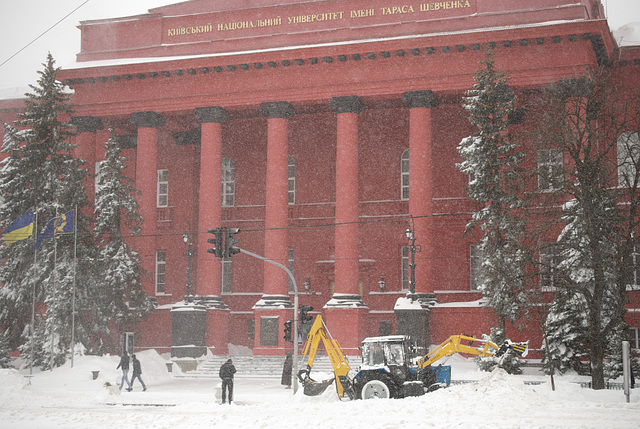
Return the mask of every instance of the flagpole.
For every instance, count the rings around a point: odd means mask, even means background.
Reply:
[[[35,245],[37,241],[38,231],[37,215],[38,211],[37,206],[36,206],[34,218],[34,262],[32,279],[33,283],[32,288],[32,304],[31,327],[30,357],[30,365],[29,372],[32,376],[33,364],[33,352],[35,333],[35,311],[36,289],[36,282],[35,275],[37,267],[37,249]]]
[[[77,208],[77,204],[74,213],[74,270],[73,275],[72,298],[72,326],[71,349],[71,368],[73,368],[74,361],[75,329],[75,297],[76,281],[77,259],[77,215],[78,217]]]
[[[55,230],[56,221],[54,221],[53,235],[54,243],[54,259],[53,282],[53,296],[56,296],[56,288],[57,266],[57,241],[56,237]],[[54,370],[53,369],[54,353],[54,331],[55,313],[55,309],[51,314],[51,320],[50,324],[51,328],[51,341],[50,364],[50,371]],[[57,207],[56,209],[54,219],[58,218],[57,217]]]

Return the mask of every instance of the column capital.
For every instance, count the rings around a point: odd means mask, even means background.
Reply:
[[[330,102],[330,107],[337,113],[354,113],[358,114],[367,108],[366,107],[359,96],[341,96],[339,97],[333,97]]]
[[[78,133],[90,132],[94,133],[99,130],[103,130],[104,126],[102,120],[99,118],[91,116],[79,116],[71,118],[71,124],[77,128]]]
[[[287,119],[296,115],[296,111],[290,103],[283,101],[279,101],[277,102],[263,102],[260,108],[260,112],[264,115],[269,119],[276,118],[280,118]]]
[[[439,104],[436,95],[430,90],[420,90],[418,91],[411,91],[405,92],[402,99],[409,109],[416,108],[431,108],[435,107]]]
[[[146,112],[140,112],[132,113],[130,117],[130,122],[134,124],[139,128],[158,128],[164,126],[165,120],[162,115],[152,111]]]
[[[222,123],[226,122],[229,118],[228,112],[224,108],[217,106],[209,106],[207,107],[200,107],[195,109],[194,116],[203,123]]]

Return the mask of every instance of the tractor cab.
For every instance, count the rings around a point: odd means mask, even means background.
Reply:
[[[408,344],[406,336],[396,335],[395,336],[373,337],[366,338],[362,344],[362,367],[369,369],[397,366],[408,366]]]

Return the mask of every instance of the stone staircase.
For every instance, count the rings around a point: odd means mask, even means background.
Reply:
[[[175,378],[219,378],[218,374],[220,366],[228,359],[231,358],[237,370],[235,378],[281,378],[284,360],[284,356],[234,356],[214,355],[206,361],[200,364],[196,370],[188,371],[181,374],[175,374]],[[333,373],[333,369],[330,360],[326,355],[321,357],[316,357],[313,368],[313,372]],[[299,356],[299,369],[305,368],[307,364],[307,360],[305,356]],[[358,358],[357,361],[356,365],[360,364]]]

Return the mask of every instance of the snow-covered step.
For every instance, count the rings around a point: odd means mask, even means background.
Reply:
[[[282,374],[282,370],[284,362],[284,357],[262,356],[230,356],[216,355],[201,363],[196,370],[186,372],[175,377],[188,378],[218,378],[218,372],[220,367],[227,359],[231,358],[237,370],[236,377],[241,378],[280,378]],[[334,370],[328,357],[316,357],[312,371],[317,372],[330,373]],[[306,357],[299,356],[299,369],[306,368],[307,362]]]

